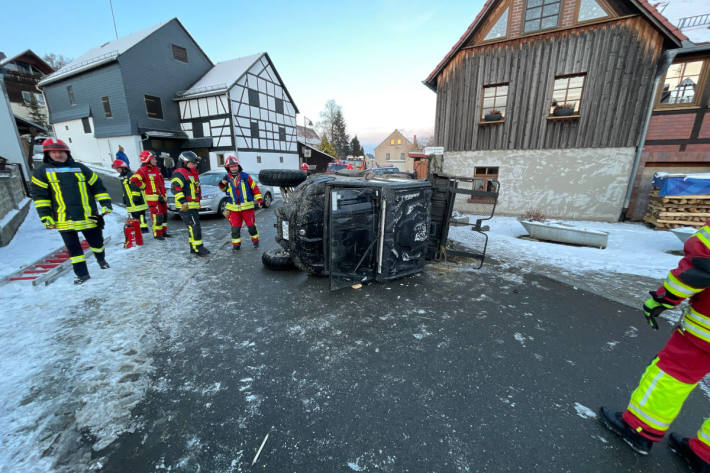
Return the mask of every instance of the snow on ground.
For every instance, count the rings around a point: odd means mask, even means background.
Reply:
[[[177,318],[181,311],[170,296],[172,287],[192,286],[187,275],[154,271],[145,261],[159,261],[167,256],[160,245],[165,243],[148,238],[144,246],[126,250],[122,248],[125,210],[120,208],[107,216],[104,234],[113,237],[106,248],[110,269],[101,271],[92,254],[86,255],[92,279],[81,287],[74,286],[72,270],[48,286],[32,286],[30,281],[0,283],[0,367],[4,379],[0,386],[0,471],[61,471],[51,466],[56,458],[70,459],[79,455],[84,465],[90,461],[90,452],[78,450],[82,437],[96,439],[95,450],[108,445],[121,432],[135,428],[131,423],[130,410],[144,397],[152,367],[151,351],[162,337],[169,337],[179,330]],[[35,211],[33,208],[10,245],[0,248],[0,270],[4,276],[62,246],[62,239],[55,230],[48,231],[41,225]]]
[[[564,268],[565,272],[582,276],[589,271],[602,271],[643,276],[661,280],[665,278],[669,270],[677,266],[680,256],[668,253],[672,251],[682,251],[683,243],[670,232],[653,230],[640,223],[615,223],[561,220],[560,222],[582,229],[609,232],[607,249],[592,248],[520,239],[528,233],[515,217],[499,216],[483,223],[490,226],[488,246],[488,254],[495,259],[524,268],[532,266],[555,266]],[[470,226],[451,226],[449,238],[476,249],[480,244],[480,235],[472,231]],[[476,217],[470,215],[470,221],[474,222]]]

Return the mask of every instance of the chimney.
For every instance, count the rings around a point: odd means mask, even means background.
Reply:
[[[417,148],[418,148],[416,136],[416,133],[413,138],[413,143],[416,149]]]

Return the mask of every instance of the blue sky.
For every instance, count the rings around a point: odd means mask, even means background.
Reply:
[[[177,16],[214,63],[263,51],[268,52],[302,113],[315,122],[328,99],[334,99],[342,106],[349,133],[357,135],[369,151],[395,128],[420,136],[433,134],[435,95],[421,83],[460,37],[482,7],[484,1],[362,1],[358,2],[228,1],[196,1],[112,0],[119,37]],[[27,2],[14,2],[3,5],[3,17],[17,19],[11,22],[5,20],[0,34],[0,50],[10,56],[28,48],[41,55],[52,52],[74,58],[93,47],[115,38],[108,0],[46,1],[29,17]]]

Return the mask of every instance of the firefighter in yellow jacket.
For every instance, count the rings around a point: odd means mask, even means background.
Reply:
[[[75,284],[82,284],[90,278],[84,253],[77,232],[82,232],[102,269],[110,268],[105,258],[105,250],[102,232],[104,215],[112,211],[111,200],[99,177],[91,169],[73,160],[68,147],[63,141],[53,138],[49,138],[43,142],[44,162],[36,168],[31,179],[31,193],[37,212],[46,228],[58,230],[67,248],[76,277]],[[101,205],[101,209],[97,211],[96,200]]]

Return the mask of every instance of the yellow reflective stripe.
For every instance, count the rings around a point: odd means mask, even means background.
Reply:
[[[697,433],[698,440],[707,445],[710,446],[710,418],[707,418],[703,423]]]
[[[178,178],[177,177],[170,180],[171,183],[174,183],[182,187],[182,181]]]
[[[150,174],[148,175],[151,187],[153,193],[155,193],[157,192],[155,184],[154,176]]]
[[[710,343],[710,330],[708,330],[708,319],[702,315],[691,309],[685,312],[681,322],[681,327],[692,334]]]
[[[134,191],[129,193],[132,195],[138,197],[139,197],[143,194],[139,191]]]
[[[239,243],[241,242],[241,238],[234,238],[230,241],[232,241],[232,243]]]
[[[95,197],[98,200],[104,200],[109,199],[110,201],[110,195],[107,193],[99,193],[101,194],[96,194]]]
[[[200,204],[199,202],[195,202],[189,201],[191,202],[187,202],[189,210],[190,209],[198,209],[200,208]]]
[[[78,186],[80,194],[83,210],[84,208],[84,219],[88,219],[91,215],[91,207],[89,203],[88,189],[86,185],[85,176],[81,173],[74,173],[78,181]]]
[[[31,180],[34,184],[42,188],[47,189],[48,187],[48,183],[46,183],[33,176]]]
[[[51,200],[46,200],[42,199],[44,200],[36,200],[35,202],[35,206],[38,207],[51,207]]]
[[[258,239],[259,237],[259,236],[258,232],[250,237],[253,239]]]
[[[159,198],[159,196],[157,195],[146,195],[145,198],[146,201],[151,202],[157,202]]]
[[[86,259],[85,255],[81,255],[79,256],[75,256],[70,258],[71,263],[73,264],[86,261]]]
[[[257,200],[262,199],[262,195],[260,194],[254,194],[254,198]]]
[[[58,204],[57,213],[57,222],[58,224],[66,220],[66,205],[62,196],[61,189],[57,178],[56,173],[48,171],[47,176],[49,183],[52,187],[53,192]]]
[[[193,200],[197,199],[196,198],[196,190],[195,181],[193,176],[190,176],[189,181],[190,179],[190,187],[189,185],[190,191],[190,195]]]
[[[679,280],[679,279],[670,272],[669,273],[667,278],[664,283],[664,287],[668,290],[675,295],[683,297],[689,297],[694,295],[702,291],[704,289],[698,289],[688,285]]]
[[[98,180],[98,176],[95,174],[97,173],[92,172],[92,174],[88,181],[89,185],[90,185],[94,186],[92,185]]]
[[[243,180],[240,180],[241,194],[242,199],[240,200],[246,200],[247,193],[246,192],[246,187]]]
[[[667,374],[657,366],[659,359],[657,356],[646,369],[637,387],[633,392],[627,409],[652,428],[662,431],[666,431],[678,414],[685,400],[696,385],[682,382]]]
[[[68,230],[81,230],[88,229],[96,227],[96,222],[92,220],[84,221],[76,221],[70,220],[68,221],[60,222],[56,224],[57,230],[61,231]]]
[[[706,248],[710,249],[710,227],[706,226],[701,227],[698,232],[693,235],[697,237],[706,247]]]
[[[181,200],[185,197],[183,192],[179,192],[175,194],[174,195],[175,199],[177,200]]]
[[[90,247],[91,251],[95,253],[100,253],[104,251],[105,250],[105,246],[103,246],[99,248]]]

